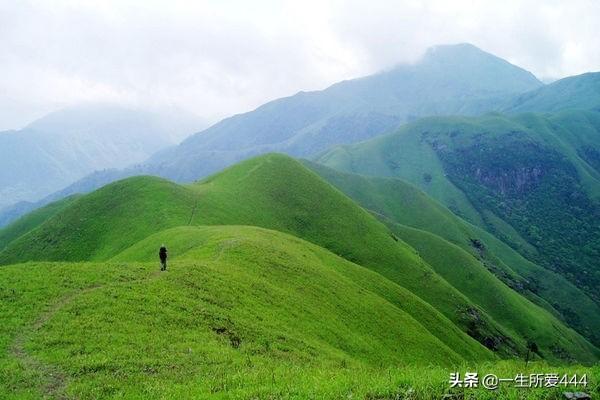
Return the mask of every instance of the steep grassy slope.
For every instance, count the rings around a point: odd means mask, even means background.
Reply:
[[[600,307],[579,289],[563,277],[530,262],[513,249],[485,231],[459,218],[442,205],[411,184],[395,178],[378,178],[340,172],[319,164],[303,161],[306,165],[333,185],[379,217],[384,223],[399,224],[430,232],[457,246],[479,260],[488,269],[510,287],[551,312],[557,313],[572,326],[595,343],[600,345]],[[409,241],[417,249],[420,244]],[[408,239],[400,234],[403,241]]]
[[[68,207],[70,205],[80,196],[74,195],[65,198],[33,211],[4,229],[0,230],[0,249],[3,249],[7,244],[33,229],[41,224],[49,218]]]
[[[495,348],[502,354],[522,353],[527,337],[514,335],[440,276],[407,245],[401,241],[383,224],[299,163],[283,155],[269,155],[247,161],[187,188],[154,178],[134,178],[116,183],[82,198],[71,207],[51,218],[34,230],[10,244],[0,255],[1,263],[30,260],[106,260],[151,234],[169,227],[185,225],[254,225],[290,233],[326,248],[346,259],[378,272],[424,300],[465,331],[476,324],[478,329],[477,339],[484,344],[496,343]],[[571,356],[581,360],[593,359],[596,350],[576,334],[562,329],[560,334],[570,338],[568,347],[558,351],[553,347],[541,347],[541,354],[550,359]],[[408,311],[419,322],[424,314],[412,306]],[[445,335],[440,333],[439,339],[447,343]],[[562,325],[558,320],[550,319],[554,325]]]
[[[554,350],[558,357],[564,348],[573,345],[573,338],[565,327],[553,324],[556,320],[550,313],[538,307],[518,294],[500,281],[490,272],[486,270],[482,263],[464,250],[430,233],[400,225],[396,225],[394,230],[398,235],[416,248],[423,259],[433,266],[435,271],[468,297],[473,303],[488,311],[489,315],[509,331],[538,343],[542,343],[542,347]],[[473,323],[471,335],[476,336],[477,325]],[[554,331],[547,328],[553,327]],[[493,343],[492,347],[499,344]]]
[[[471,118],[454,117],[425,119],[404,127],[394,134],[356,145],[336,148],[320,157],[318,161],[337,169],[371,175],[401,177],[418,186],[459,215],[487,229],[542,266],[562,274],[600,303],[596,288],[600,281],[600,272],[597,261],[600,253],[600,228],[596,222],[600,217],[598,198],[600,191],[600,177],[594,163],[600,142],[598,136],[600,121],[597,113],[586,111],[567,111],[547,116],[528,114],[509,118],[499,115]]]
[[[408,308],[413,296],[377,274],[348,262],[316,246],[282,233],[251,227],[184,227],[161,232],[128,250],[119,258],[137,261],[133,263],[72,264],[48,263],[9,266],[0,269],[0,287],[3,300],[0,304],[0,398],[35,398],[38,390],[49,397],[58,398],[63,391],[78,398],[152,397],[205,396],[209,394],[260,396],[267,392],[318,393],[331,399],[350,389],[348,375],[355,372],[366,376],[368,380],[354,387],[358,394],[379,388],[378,372],[386,366],[435,364],[441,366],[457,365],[463,362],[492,358],[491,354],[433,310],[428,312],[432,325],[453,339],[451,348],[441,342],[418,322],[379,292]],[[176,259],[165,273],[159,273],[146,247],[168,239]],[[312,386],[323,375],[343,377],[339,382],[322,382]]]

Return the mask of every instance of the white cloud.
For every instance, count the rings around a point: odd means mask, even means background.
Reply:
[[[414,60],[430,45],[467,41],[528,69],[541,77],[559,77],[600,69],[599,37],[600,3],[591,0],[555,1],[408,1],[309,0],[305,1],[113,1],[64,1],[0,2],[0,129],[17,127],[50,110],[85,101],[109,101],[148,107],[178,106],[205,117],[215,118],[249,110],[269,100],[304,90],[318,89],[340,80],[371,73],[397,63]]]

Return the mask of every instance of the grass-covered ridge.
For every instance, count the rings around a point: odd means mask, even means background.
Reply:
[[[474,335],[480,342],[507,357],[524,353],[527,340],[537,337],[507,327],[493,318],[483,303],[469,300],[470,294],[463,292],[439,274],[408,245],[397,237],[392,230],[340,192],[293,159],[280,155],[268,155],[241,163],[203,181],[184,187],[156,178],[140,177],[118,182],[77,200],[72,206],[50,218],[34,230],[11,243],[0,255],[3,264],[32,260],[78,261],[90,260],[99,261],[108,260],[151,235],[177,226],[232,225],[251,225],[289,233],[323,247],[344,258],[378,273],[406,289],[416,305],[418,298],[427,303],[465,332],[470,332],[475,323],[479,334]],[[560,321],[550,316],[544,316],[545,332],[553,332],[552,324],[559,326],[560,335],[569,339],[560,341],[540,340],[540,354],[549,359],[571,358],[586,361],[595,360],[597,350],[577,334],[564,328]],[[405,309],[413,318],[432,329],[429,313],[418,307],[410,307]],[[450,347],[454,337],[439,331],[431,333]],[[465,346],[475,355],[485,349],[473,341]],[[153,252],[158,244],[154,244],[146,251]]]
[[[345,258],[381,273],[408,289],[415,295],[429,303],[448,318],[466,329],[467,322],[455,311],[470,307],[471,303],[459,292],[433,272],[431,268],[417,256],[411,247],[394,238],[390,230],[353,202],[296,161],[284,155],[268,155],[244,162],[197,184],[183,187],[158,178],[137,177],[115,183],[82,198],[67,210],[54,216],[10,245],[0,256],[3,264],[32,260],[95,261],[106,260],[153,233],[172,227],[188,225],[252,225],[290,233],[324,247]],[[482,323],[492,330],[501,330],[484,315]],[[422,283],[425,276],[427,284]]]

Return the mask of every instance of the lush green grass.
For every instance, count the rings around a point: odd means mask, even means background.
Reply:
[[[183,227],[162,231],[129,248],[112,261],[100,263],[33,263],[7,266],[0,268],[0,397],[10,399],[58,398],[63,395],[82,399],[115,398],[139,399],[222,398],[311,398],[334,399],[344,398],[385,399],[408,398],[435,399],[446,393],[462,393],[463,389],[449,389],[448,379],[450,371],[475,371],[511,377],[518,373],[589,373],[591,382],[588,392],[598,393],[599,370],[579,367],[555,367],[535,362],[526,367],[522,361],[487,363],[466,361],[469,339],[440,314],[430,312],[439,328],[465,341],[446,346],[421,324],[379,292],[402,300],[397,303],[412,308],[405,290],[378,275],[311,244],[291,236],[254,227]],[[503,389],[496,392],[468,389],[463,391],[468,398],[559,398],[563,389]],[[167,272],[160,273],[149,248],[167,237],[170,241],[172,261]]]
[[[340,172],[321,165],[305,161],[306,165],[367,209],[375,213],[385,222],[407,226],[430,232],[459,247],[478,259],[506,284],[534,302],[555,314],[559,314],[581,333],[597,344],[600,344],[600,308],[586,295],[563,277],[528,261],[513,249],[483,230],[466,222],[455,215],[442,205],[412,185],[395,178],[378,178]],[[420,243],[398,234],[401,238],[408,241],[414,248],[419,248]],[[472,240],[478,240],[485,248],[475,248]],[[452,277],[444,276],[448,281],[452,281]],[[483,292],[489,290],[482,287]]]
[[[339,369],[377,370],[381,368],[433,364],[447,367],[492,356],[484,351],[473,353],[469,344],[474,341],[461,332],[448,320],[424,304],[416,304],[412,295],[379,275],[342,259],[318,247],[288,235],[258,228],[229,226],[225,227],[175,228],[158,234],[133,247],[117,258],[131,260],[94,264],[43,263],[8,266],[0,269],[1,307],[2,393],[25,394],[32,382],[48,391],[63,389],[79,398],[143,396],[151,387],[174,397],[192,390],[200,394],[227,391],[251,394],[253,390],[311,390],[305,376],[335,373]],[[169,238],[172,260],[166,273],[160,273],[148,246]],[[429,316],[431,327],[454,339],[450,346],[444,344],[400,307],[416,307]],[[42,374],[52,368],[61,385],[44,387]]]

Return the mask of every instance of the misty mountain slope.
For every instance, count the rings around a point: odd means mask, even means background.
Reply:
[[[89,105],[66,109],[52,113],[32,123],[19,131],[9,131],[0,133],[0,208],[21,201],[35,201],[68,185],[94,171],[109,168],[122,168],[143,161],[152,154],[165,147],[176,143],[187,134],[196,130],[201,123],[197,118],[178,112],[153,113],[104,105]]]
[[[331,167],[345,171],[377,176],[400,177],[416,185],[459,215],[483,227],[540,265],[563,275],[599,302],[597,286],[600,282],[600,272],[597,261],[600,253],[600,206],[597,198],[600,182],[597,170],[579,154],[586,149],[587,153],[597,151],[600,144],[598,130],[600,121],[596,113],[583,111],[570,111],[546,116],[529,114],[513,117],[490,115],[477,118],[455,117],[428,118],[402,128],[395,134],[374,139],[363,143],[335,148],[320,157],[319,161]]]
[[[396,178],[379,178],[346,173],[337,171],[319,164],[303,161],[306,165],[330,183],[376,215],[393,230],[399,237],[419,250],[428,241],[415,240],[415,235],[403,228],[410,227],[439,236],[471,255],[472,260],[466,260],[467,265],[476,260],[512,289],[553,313],[557,314],[571,326],[595,343],[600,345],[600,307],[591,300],[585,293],[560,275],[543,268],[527,260],[512,248],[485,231],[461,219],[439,203],[414,186]],[[448,249],[442,250],[440,254],[457,252],[451,245]],[[431,257],[437,257],[437,253],[433,252]]]
[[[0,226],[4,226],[29,211],[71,194],[87,192],[118,179],[139,174],[151,174],[181,181],[189,181],[197,179],[254,155],[275,150],[296,154],[323,152],[334,143],[351,143],[385,133],[399,124],[419,116],[435,114],[476,114],[492,110],[513,113],[524,111],[539,111],[544,112],[573,109],[596,110],[600,104],[600,81],[597,72],[566,78],[544,86],[527,72],[469,45],[439,46],[430,50],[419,64],[400,66],[392,70],[365,78],[341,82],[321,92],[304,92],[268,103],[254,111],[229,118],[195,135],[179,146],[159,151],[144,165],[133,169],[102,171],[79,182],[38,202],[25,202],[0,210]],[[449,203],[460,202],[470,221],[479,219],[477,214],[454,188],[448,186],[439,191],[451,197]],[[600,156],[595,148],[581,150],[580,156],[599,170]],[[306,142],[311,144],[302,151],[298,151]]]
[[[568,109],[600,110],[600,73],[587,73],[580,75],[568,77],[554,82],[538,89],[517,96],[513,99],[507,105],[500,108],[501,111],[514,113],[527,112],[553,112]]]
[[[533,338],[540,346],[540,354],[545,358],[553,360],[569,359],[590,360],[597,358],[597,350],[582,337],[569,329],[553,315],[532,303],[500,282],[479,263],[473,262],[471,267],[481,290],[498,291],[497,301],[512,309],[515,315],[531,315],[520,322],[513,318],[509,323],[500,316],[490,303],[469,299],[477,294],[470,288],[458,289],[450,284],[386,226],[347,197],[293,159],[282,155],[268,155],[240,163],[196,184],[181,186],[158,178],[136,177],[114,183],[81,198],[9,244],[0,254],[0,262],[4,264],[32,260],[80,261],[89,260],[99,261],[111,259],[150,235],[178,226],[221,225],[249,225],[272,229],[294,235],[330,250],[339,256],[378,273],[403,288],[414,297],[409,308],[404,298],[385,297],[401,306],[451,349],[456,338],[439,329],[426,308],[431,307],[482,344],[503,356],[512,356],[522,353],[528,339]],[[146,244],[135,251],[155,252],[155,247]],[[193,240],[180,243],[184,248],[195,245]],[[475,354],[480,350],[470,344],[467,349]],[[173,241],[167,236],[155,240]]]
[[[184,141],[181,145],[160,153],[149,160],[149,172],[180,181],[189,181],[208,174],[249,156],[272,151],[282,151],[292,155],[304,156],[320,152],[335,144],[352,143],[370,138],[411,119],[426,115],[476,113],[492,108],[497,101],[543,86],[532,74],[503,60],[467,44],[445,46],[431,48],[417,64],[401,65],[388,71],[362,78],[338,83],[324,90],[315,92],[301,92],[293,96],[270,102],[253,111],[226,119]]]
[[[244,159],[260,154],[276,151],[298,156],[306,156],[322,152],[334,145],[362,141],[384,133],[407,121],[423,116],[445,114],[475,114],[499,108],[517,95],[543,86],[531,73],[468,44],[431,47],[418,63],[398,66],[390,70],[362,78],[337,83],[322,91],[301,92],[293,96],[272,101],[248,113],[232,116],[189,138],[179,145],[159,151],[140,166],[132,169],[103,171],[83,179],[73,186],[64,188],[61,192],[36,202],[25,202],[3,209],[0,203],[0,226],[4,226],[29,211],[70,194],[90,191],[112,181],[134,175],[147,174],[160,176],[181,182],[188,182],[208,175]]]

